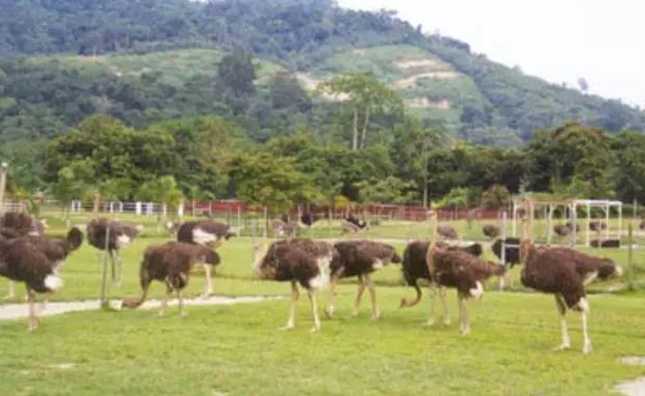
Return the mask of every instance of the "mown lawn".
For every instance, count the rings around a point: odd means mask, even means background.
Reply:
[[[306,297],[300,305],[296,329],[290,333],[277,330],[286,320],[288,300],[275,300],[258,304],[210,307],[189,307],[189,317],[181,319],[172,308],[167,317],[159,318],[151,311],[93,312],[46,318],[37,332],[28,334],[22,321],[0,322],[0,395],[46,395],[113,394],[214,395],[353,394],[380,395],[403,394],[598,395],[608,394],[617,382],[645,374],[645,369],[621,365],[618,360],[621,356],[643,353],[645,349],[645,318],[642,314],[642,299],[597,295],[591,297],[592,313],[590,324],[595,351],[589,356],[582,356],[578,317],[570,319],[575,350],[552,353],[551,348],[559,343],[559,329],[552,298],[534,294],[490,293],[480,302],[470,305],[474,333],[467,337],[458,336],[456,320],[448,327],[425,328],[421,325],[426,318],[427,302],[409,310],[398,310],[399,298],[407,292],[400,288],[380,288],[378,292],[384,315],[379,322],[369,321],[367,305],[357,319],[350,316],[354,288],[347,285],[340,288],[338,319],[324,320],[321,334],[309,334],[311,321]],[[450,299],[452,314],[457,313],[452,293]]]
[[[645,316],[643,312],[643,293],[591,294],[591,334],[595,351],[589,356],[582,356],[579,316],[573,313],[570,319],[574,350],[558,353],[550,350],[560,342],[559,325],[552,296],[520,292],[496,292],[496,282],[489,282],[484,300],[469,305],[473,332],[465,339],[458,334],[456,298],[452,292],[448,297],[453,320],[452,326],[422,327],[427,318],[428,300],[411,309],[399,309],[400,298],[413,296],[413,289],[402,287],[399,266],[389,266],[375,275],[383,318],[377,322],[370,321],[367,295],[359,318],[351,318],[351,305],[356,291],[353,279],[340,286],[337,318],[322,322],[322,333],[310,335],[311,321],[308,299],[302,294],[295,331],[277,331],[287,320],[288,298],[255,304],[187,308],[189,317],[179,318],[175,307],[162,319],[153,311],[86,312],[44,318],[38,331],[28,334],[24,320],[0,322],[0,395],[78,395],[95,394],[224,395],[341,394],[389,395],[394,394],[596,395],[609,394],[617,382],[645,375],[645,368],[623,366],[618,358],[628,355],[645,355]],[[252,238],[235,238],[219,249],[223,262],[214,281],[217,295],[288,295],[289,285],[255,280],[252,273]],[[86,244],[70,258],[63,272],[65,285],[53,300],[97,299],[100,285],[97,251]],[[138,266],[143,249],[168,237],[142,237],[124,251],[124,283],[110,292],[113,298],[139,295]],[[190,282],[188,295],[198,296],[204,284],[198,267]],[[622,263],[626,258],[624,249],[604,251]],[[160,297],[165,289],[156,283],[151,297]],[[0,295],[4,293],[6,282],[0,279]],[[23,301],[24,292],[20,286],[17,301]],[[401,254],[405,241],[395,244]],[[324,292],[320,300],[323,305],[328,297]]]

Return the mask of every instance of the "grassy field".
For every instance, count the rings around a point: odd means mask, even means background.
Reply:
[[[413,290],[402,286],[399,266],[388,266],[376,275],[377,295],[384,316],[377,322],[370,321],[367,297],[359,317],[351,318],[351,306],[356,288],[352,279],[339,286],[337,318],[323,321],[321,334],[309,334],[312,323],[307,298],[302,295],[294,332],[277,331],[286,321],[289,299],[269,300],[258,304],[188,308],[189,317],[179,318],[175,307],[162,319],[152,311],[84,312],[44,318],[38,331],[28,335],[24,321],[0,321],[0,395],[145,394],[200,395],[363,394],[367,395],[422,394],[568,395],[573,394],[598,395],[609,394],[616,383],[645,374],[645,368],[625,366],[619,362],[620,357],[645,352],[645,318],[642,314],[644,292],[592,293],[590,328],[595,351],[589,356],[582,356],[579,315],[570,315],[574,350],[554,353],[550,349],[559,343],[559,325],[552,297],[533,293],[496,291],[496,282],[489,282],[483,301],[469,304],[473,333],[467,337],[458,336],[456,297],[451,291],[448,300],[454,324],[429,328],[422,325],[427,318],[428,299],[412,309],[399,309],[400,298],[414,295]],[[219,250],[223,260],[214,283],[218,295],[288,295],[288,284],[254,280],[251,270],[251,238],[233,239]],[[64,271],[65,286],[53,300],[74,300],[98,298],[100,274],[96,250],[85,245],[67,261]],[[124,281],[121,287],[111,289],[112,298],[138,295],[138,264],[144,247],[167,240],[154,230],[156,221],[147,219],[145,234],[124,251]],[[187,294],[199,295],[204,283],[197,268]],[[407,236],[404,224],[389,225],[388,232],[399,228],[401,241],[394,244],[401,253]],[[625,260],[625,250],[605,251],[619,262]],[[152,297],[161,297],[164,287],[154,283]],[[63,223],[50,222],[52,231],[61,232]],[[25,292],[20,288],[17,301],[22,301]],[[7,283],[0,279],[0,296]],[[328,297],[324,292],[321,301],[323,306]],[[465,223],[454,226],[465,231]],[[385,232],[374,227],[370,233]]]

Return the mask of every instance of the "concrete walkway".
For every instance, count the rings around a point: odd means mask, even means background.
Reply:
[[[38,316],[52,316],[72,312],[90,311],[100,309],[100,304],[99,300],[87,300],[85,301],[55,302],[48,302],[44,308],[41,303],[37,303]],[[226,305],[231,305],[245,303],[255,303],[271,299],[279,299],[283,297],[264,297],[260,296],[236,297],[212,296],[208,298],[184,299],[185,306]],[[12,320],[24,318],[28,316],[28,304],[8,304],[6,305],[0,305],[0,320]],[[161,300],[147,300],[139,309],[151,309],[160,308],[161,304]],[[113,309],[121,310],[121,300],[111,300],[110,305]],[[177,300],[172,298],[169,302],[169,306],[177,306]]]

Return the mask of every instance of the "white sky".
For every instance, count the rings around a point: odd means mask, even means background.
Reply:
[[[414,25],[422,24],[425,32],[432,33],[438,30],[441,34],[459,39],[470,44],[473,51],[486,54],[489,59],[511,66],[519,65],[525,73],[537,76],[555,83],[567,82],[571,87],[577,87],[578,77],[586,77],[591,92],[605,97],[620,99],[627,103],[645,108],[645,2],[637,0],[543,0],[539,1],[519,0],[446,0],[442,1],[426,0],[338,0],[339,5],[350,8],[370,10],[389,9],[398,11],[398,16]]]

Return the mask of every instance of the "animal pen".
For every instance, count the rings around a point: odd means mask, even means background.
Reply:
[[[533,221],[542,213],[545,223],[545,233],[544,240],[547,245],[551,245],[553,240],[554,226],[559,222],[566,221],[566,225],[569,229],[571,234],[569,242],[572,247],[578,245],[578,237],[581,232],[583,236],[583,246],[590,247],[594,243],[601,244],[606,241],[620,241],[623,234],[623,205],[621,201],[605,200],[575,199],[561,199],[533,197],[519,197],[513,199],[512,210],[512,235],[517,237],[518,229],[518,220],[524,215],[523,211],[529,211],[526,214],[529,221],[529,228],[533,233]],[[612,210],[617,213],[617,221],[612,222]],[[556,212],[561,212],[560,219],[553,218]],[[593,216],[601,211],[602,217]],[[584,214],[579,217],[580,211]]]

